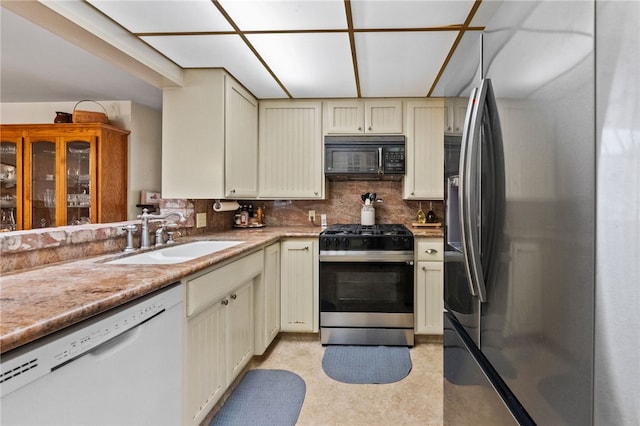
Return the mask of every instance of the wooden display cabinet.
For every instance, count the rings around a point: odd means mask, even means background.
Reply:
[[[55,226],[122,221],[127,218],[127,178],[128,172],[127,151],[128,131],[101,124],[38,124],[34,125],[1,125],[3,146],[10,142],[4,135],[19,135],[16,139],[16,146],[20,146],[21,155],[16,154],[16,164],[21,165],[22,175],[16,182],[16,201],[21,207],[16,213],[21,224],[17,229],[28,229]]]

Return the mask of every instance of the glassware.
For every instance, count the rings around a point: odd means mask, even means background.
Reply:
[[[426,216],[423,210],[422,211],[421,203],[419,203],[419,209],[416,215],[416,222],[422,224],[426,223]]]

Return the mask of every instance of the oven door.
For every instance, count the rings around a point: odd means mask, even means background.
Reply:
[[[359,262],[356,256],[335,256],[335,262],[330,256],[321,256],[319,275],[320,279],[320,300],[321,322],[322,326],[322,313],[381,313],[412,314],[414,303],[414,289],[413,280],[414,274],[413,255],[399,256],[387,260],[372,253],[370,257],[365,254]]]

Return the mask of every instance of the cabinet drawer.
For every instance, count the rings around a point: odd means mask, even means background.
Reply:
[[[416,260],[421,261],[443,261],[443,252],[444,248],[442,239],[419,239],[417,245],[416,256]]]
[[[187,304],[186,302],[187,316],[189,317],[207,308],[246,282],[261,274],[263,266],[263,251],[261,251],[249,255],[231,263],[221,267],[187,279]]]

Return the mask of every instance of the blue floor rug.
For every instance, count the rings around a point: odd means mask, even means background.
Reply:
[[[245,426],[250,425],[275,425],[280,426],[295,425],[299,415],[305,395],[306,387],[304,380],[296,374],[289,371],[279,370],[255,369],[247,372],[239,384],[229,397],[221,409],[211,421],[210,426],[227,425]]]
[[[346,383],[359,384],[381,384],[397,382],[406,377],[412,368],[412,364],[408,347],[390,346],[327,346],[323,355],[322,366],[325,373],[334,380]]]

